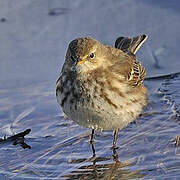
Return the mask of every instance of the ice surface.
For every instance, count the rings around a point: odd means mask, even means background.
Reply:
[[[112,140],[112,131],[106,131],[95,135],[95,148],[97,157],[92,157],[92,152],[88,140],[90,134],[87,129],[81,127],[69,120],[65,120],[55,98],[55,83],[61,69],[68,44],[74,38],[86,36],[91,36],[105,44],[114,45],[115,39],[119,36],[136,36],[140,34],[147,34],[149,38],[136,55],[146,68],[148,77],[155,77],[180,72],[180,37],[179,33],[180,27],[180,1],[176,0],[97,0],[20,0],[0,0],[0,138],[31,128],[32,130],[25,140],[33,149],[25,150],[18,146],[14,147],[10,144],[0,144],[0,179],[7,178],[18,179],[38,179],[42,178],[57,179],[71,179],[80,178],[93,179],[101,177],[109,177],[110,175],[124,179],[132,178],[157,179],[167,179],[180,178],[179,155],[176,151],[172,141],[179,133],[179,86],[180,80],[179,75],[171,78],[164,78],[147,81],[145,83],[149,91],[149,105],[145,111],[146,114],[137,120],[136,124],[131,124],[126,128],[119,132],[117,152],[119,156],[119,161],[114,163],[111,150]]]
[[[118,36],[134,36],[145,33],[150,37],[140,50],[138,56],[145,66],[149,76],[155,76],[178,72],[180,71],[180,60],[179,62],[180,53],[179,49],[180,43],[180,38],[179,34],[180,24],[179,18],[180,14],[178,10],[180,3],[178,0],[170,1],[159,1],[153,0],[149,1],[135,0],[124,0],[120,1],[116,0],[111,1],[99,0],[84,1],[82,0],[55,1],[45,0],[34,1],[28,0],[24,1],[12,0],[0,1],[0,19],[5,18],[5,21],[0,21],[0,73],[1,71],[0,81],[7,84],[8,80],[12,80],[25,83],[29,82],[49,80],[55,82],[62,66],[68,43],[75,38],[85,36],[91,36],[106,44],[113,45],[115,40]]]

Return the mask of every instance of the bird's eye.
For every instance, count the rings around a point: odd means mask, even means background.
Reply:
[[[95,55],[94,53],[91,53],[90,56],[91,59],[94,59]]]

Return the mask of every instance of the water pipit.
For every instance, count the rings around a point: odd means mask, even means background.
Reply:
[[[113,143],[113,147],[115,147],[118,134],[118,130],[123,128],[138,117],[147,103],[147,90],[143,84],[146,73],[145,69],[137,59],[135,54],[140,47],[147,38],[147,35],[141,35],[133,38],[125,37],[119,37],[115,43],[115,48],[105,45],[90,37],[80,38],[73,40],[69,45],[66,55],[64,64],[57,82],[56,92],[57,100],[63,111],[70,119],[81,125],[92,129],[91,141],[93,140],[94,130],[108,130],[113,129],[115,130]]]

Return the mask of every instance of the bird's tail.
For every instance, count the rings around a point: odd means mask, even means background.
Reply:
[[[115,42],[115,48],[121,49],[123,51],[127,53],[130,52],[134,54],[136,54],[136,53],[141,46],[146,40],[148,36],[144,34],[136,37],[129,38],[131,37],[121,37],[117,38],[117,40]]]

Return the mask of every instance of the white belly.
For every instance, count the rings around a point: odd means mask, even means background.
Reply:
[[[70,92],[69,96],[64,104],[62,108],[65,114],[71,119],[80,125],[90,128],[95,129],[100,129],[105,130],[110,129],[114,129],[118,128],[121,129],[127,126],[128,123],[131,122],[137,118],[141,112],[146,103],[146,99],[147,98],[143,97],[138,101],[136,98],[136,94],[135,94],[134,98],[132,94],[129,98],[122,98],[116,95],[114,95],[111,91],[111,96],[115,96],[113,97],[109,97],[109,98],[113,99],[113,103],[116,104],[117,108],[105,101],[103,97],[98,96],[95,98],[93,98],[93,104],[91,100],[87,102],[86,100],[77,102],[77,103],[71,101],[73,94],[71,93]],[[63,95],[59,93],[57,97],[59,104],[61,104],[63,97],[64,99]],[[134,100],[133,102],[131,101]]]

